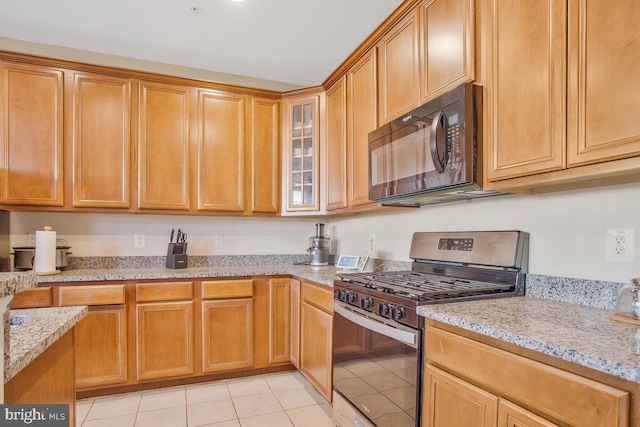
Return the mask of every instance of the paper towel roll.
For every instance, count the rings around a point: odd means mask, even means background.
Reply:
[[[44,227],[44,231],[36,231],[36,238],[35,259],[34,268],[37,273],[50,273],[56,271],[56,232],[50,227]]]

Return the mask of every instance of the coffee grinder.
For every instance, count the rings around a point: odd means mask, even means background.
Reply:
[[[307,250],[309,253],[309,264],[312,266],[324,266],[328,265],[330,248],[330,238],[324,235],[324,223],[316,223],[316,235],[309,237],[309,247]]]

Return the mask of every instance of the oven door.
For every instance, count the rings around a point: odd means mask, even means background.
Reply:
[[[407,327],[335,300],[333,304],[334,312],[333,380],[334,391],[356,408],[372,425],[379,427],[414,427],[420,425],[419,414],[421,363],[421,330]],[[355,425],[366,425],[367,421],[358,423],[354,420]]]

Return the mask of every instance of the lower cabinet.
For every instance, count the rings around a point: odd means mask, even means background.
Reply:
[[[136,283],[136,336],[137,380],[151,380],[194,375],[194,315],[193,282],[167,282],[165,283]]]
[[[78,390],[95,388],[104,386],[122,384],[128,381],[127,346],[127,316],[125,292],[125,284],[116,284],[77,286],[60,286],[57,290],[57,298],[59,306],[88,305],[88,313],[74,328],[74,342],[76,357],[76,386]]]
[[[425,332],[422,423],[424,427],[453,426],[487,426],[514,427],[519,426],[536,427],[541,426],[624,427],[629,425],[631,399],[629,393],[566,371],[428,325]]]
[[[331,402],[332,386],[332,350],[333,328],[333,317],[331,305],[333,298],[333,294],[330,288],[326,289],[303,282],[301,286],[300,332],[300,353],[299,368],[302,373],[327,400]]]
[[[289,278],[269,279],[269,348],[268,363],[273,364],[290,362],[291,328],[291,281]]]

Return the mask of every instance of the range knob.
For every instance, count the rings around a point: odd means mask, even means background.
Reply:
[[[338,289],[336,293],[336,299],[340,301],[345,302],[346,300],[346,291],[342,289]]]
[[[361,300],[361,308],[367,310],[372,308],[374,303],[373,298],[369,297],[366,297]]]
[[[383,303],[379,305],[378,309],[378,313],[379,315],[386,316],[390,311],[390,306],[388,305],[389,304]]]
[[[397,308],[392,309],[391,316],[391,318],[395,320],[399,320],[406,317],[406,312],[405,308],[401,307],[397,307]]]
[[[345,302],[352,304],[357,302],[358,300],[358,294],[354,292],[349,292],[348,290],[346,298],[348,300]]]

